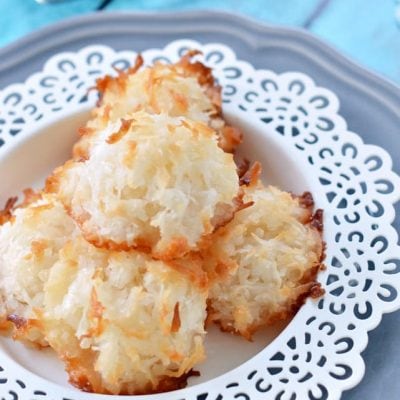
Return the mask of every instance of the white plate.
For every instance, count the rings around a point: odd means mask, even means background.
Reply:
[[[201,44],[187,40],[173,42],[163,49],[151,49],[142,53],[147,64],[157,59],[177,60],[188,47],[202,50],[204,61],[215,69],[215,74],[224,88],[224,110],[229,120],[242,127],[246,135],[242,151],[249,159],[261,161],[264,167],[264,180],[295,192],[312,191],[318,207],[325,209],[325,240],[327,244],[327,270],[319,274],[320,282],[330,290],[319,302],[308,300],[288,326],[277,326],[259,333],[252,344],[212,328],[207,338],[208,359],[200,368],[201,378],[190,378],[188,388],[175,392],[150,396],[136,396],[135,399],[203,400],[248,399],[338,399],[344,390],[355,385],[364,374],[364,365],[360,354],[368,342],[367,332],[379,323],[382,314],[400,308],[400,281],[394,273],[399,269],[395,259],[399,252],[397,234],[391,225],[394,218],[394,203],[400,198],[400,178],[392,172],[392,163],[388,154],[379,147],[364,144],[359,136],[347,130],[346,122],[339,116],[339,101],[331,91],[318,87],[304,74],[293,72],[278,75],[268,70],[255,70],[250,64],[238,60],[230,49],[220,44]],[[34,74],[23,85],[12,85],[0,92],[0,136],[3,142],[0,148],[0,201],[28,186],[40,186],[48,173],[67,158],[77,129],[86,118],[96,99],[95,92],[86,93],[96,77],[112,72],[112,66],[125,67],[134,61],[136,54],[130,51],[118,52],[103,46],[90,46],[76,53],[61,53],[51,58],[40,73]],[[62,365],[51,352],[30,349],[3,338],[0,342],[0,394],[15,399],[87,400],[114,397],[82,393],[68,384]]]

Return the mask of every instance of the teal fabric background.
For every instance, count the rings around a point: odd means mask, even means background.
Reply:
[[[306,28],[358,62],[376,71],[400,84],[400,0],[231,0],[112,0],[102,12],[121,10],[176,11],[194,9],[218,9],[245,14],[260,21]],[[36,29],[72,16],[96,11],[102,0],[67,0],[59,4],[39,5],[33,0],[0,0],[0,46],[4,46]]]

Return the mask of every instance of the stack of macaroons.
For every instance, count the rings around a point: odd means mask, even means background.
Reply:
[[[73,149],[73,157],[50,176],[43,191],[36,194],[27,191],[25,201],[17,207],[15,198],[10,199],[0,216],[0,327],[17,339],[42,347],[51,346],[65,364],[71,383],[85,391],[110,394],[139,394],[173,390],[184,386],[194,367],[204,359],[205,321],[215,321],[226,331],[237,333],[249,339],[258,328],[292,316],[307,296],[319,296],[323,291],[315,280],[323,258],[322,217],[320,210],[313,214],[312,195],[295,196],[273,187],[265,187],[259,180],[260,165],[256,163],[247,173],[235,165],[233,153],[242,140],[241,132],[224,121],[221,108],[221,90],[215,83],[210,69],[191,59],[198,53],[190,52],[177,63],[170,65],[158,63],[151,67],[141,68],[142,60],[139,56],[134,67],[114,78],[106,77],[98,81],[101,100],[88,124],[80,130],[81,137]]]

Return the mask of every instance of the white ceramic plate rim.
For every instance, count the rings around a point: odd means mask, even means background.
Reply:
[[[333,93],[325,89],[316,87],[310,78],[303,74],[297,73],[289,73],[277,75],[270,71],[259,70],[259,74],[266,75],[278,85],[295,78],[303,82],[306,88],[316,95],[328,97],[331,107],[327,113],[339,128],[340,134],[359,148],[371,152],[375,150],[383,162],[382,176],[389,176],[395,188],[392,196],[387,199],[386,207],[388,211],[384,223],[389,231],[394,216],[393,203],[400,197],[397,190],[399,177],[391,171],[392,163],[389,155],[381,149],[374,146],[364,145],[361,139],[353,133],[347,131],[346,124],[337,112],[339,108],[339,102]],[[384,305],[379,305],[379,309],[360,330],[364,333],[357,338],[355,349],[352,353],[352,363],[358,366],[358,370],[355,369],[351,379],[336,382],[336,385],[329,385],[329,398],[339,398],[342,391],[355,385],[362,378],[364,367],[360,354],[367,344],[367,332],[379,323],[382,313],[393,311],[399,308],[399,300]],[[230,382],[241,382],[236,387],[243,385],[247,391],[251,382],[247,382],[244,373],[248,368],[258,364],[264,355],[262,352],[244,364],[226,374],[202,384],[190,387],[173,393],[174,397],[190,396],[208,393],[207,399],[217,398],[219,391],[227,390]],[[224,45],[216,44],[202,45],[194,41],[175,41],[162,50],[148,50],[151,56],[158,54],[177,57],[180,50],[186,46],[200,48],[205,55],[217,49],[224,55],[223,66],[233,66],[242,70],[243,75],[246,79],[254,73],[253,68],[247,63],[237,60],[232,51]],[[46,112],[46,116],[40,121],[30,124],[29,129],[24,128],[22,133],[10,138],[6,145],[0,148],[0,157],[10,152],[17,147],[43,127],[82,110],[82,105],[64,102],[62,110],[51,112],[47,105],[43,108]],[[102,46],[93,46],[81,50],[79,53],[63,53],[52,58],[46,64],[44,71],[29,78],[24,85],[12,85],[3,90],[0,97],[3,101],[11,93],[15,92],[22,93],[24,97],[33,84],[36,90],[40,90],[37,85],[40,78],[54,71],[55,60],[62,58],[73,59],[93,51],[104,51],[108,54],[116,57],[117,53]],[[309,317],[316,309],[316,305],[309,301],[300,311],[281,335],[272,343],[268,346],[269,354],[274,350],[278,351],[283,339],[290,336],[295,331],[297,326],[304,326]],[[301,163],[303,168],[311,171],[304,175],[311,176],[310,183],[314,196],[317,192],[318,206],[322,207],[327,210],[331,207],[326,200],[323,192],[308,164],[304,164],[304,159],[300,162],[298,157],[293,156],[294,163]],[[224,107],[228,110],[240,114],[245,113],[237,109],[237,102],[241,95],[245,95],[249,90],[249,83],[242,78],[236,81],[239,90],[234,94],[225,97],[232,102]],[[46,390],[52,390],[54,395],[66,392],[66,389],[38,377],[25,370],[24,375],[26,381],[35,381],[41,385],[46,385]],[[274,135],[267,139],[276,141],[282,147],[287,146],[293,139],[286,136]],[[265,125],[258,121],[258,116],[255,110],[247,109],[246,113],[247,117],[255,117],[251,124],[265,130]],[[104,395],[79,394],[79,398],[85,399],[104,398]],[[144,398],[172,398],[170,393],[142,397]],[[18,370],[19,366],[12,360],[7,359],[12,369]],[[221,81],[232,82],[232,78],[220,75]],[[391,244],[398,235],[391,232]],[[326,277],[327,273],[323,273],[320,277],[321,281]],[[126,56],[129,52],[119,52]],[[346,314],[346,319],[351,317]],[[142,398],[141,395],[134,398]],[[254,86],[253,81],[250,86]],[[395,286],[399,286],[398,281]]]

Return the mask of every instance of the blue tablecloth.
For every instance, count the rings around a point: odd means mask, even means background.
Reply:
[[[109,2],[102,12],[109,10],[158,10],[221,9],[242,13],[262,21],[306,28],[336,47],[355,60],[400,84],[400,0],[253,0],[114,0]],[[97,10],[103,1],[99,0],[67,0],[59,4],[39,5],[33,0],[0,0],[0,46],[4,46],[36,29],[63,19]]]

